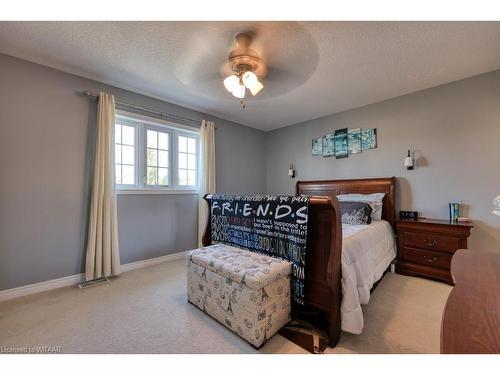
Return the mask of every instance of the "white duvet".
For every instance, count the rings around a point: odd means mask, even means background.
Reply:
[[[395,240],[391,225],[386,220],[373,221],[370,225],[349,225],[343,224],[342,229],[343,238],[342,253],[342,289],[343,297],[341,305],[341,330],[359,335],[363,331],[364,322],[361,305],[367,304],[370,298],[370,290],[375,282],[379,280],[392,261],[396,256],[396,249]]]

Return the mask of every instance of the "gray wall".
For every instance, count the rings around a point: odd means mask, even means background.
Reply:
[[[267,192],[293,194],[296,180],[358,178],[392,176],[398,176],[397,197],[397,208],[415,209],[425,216],[432,218],[448,218],[447,202],[455,201],[462,202],[465,208],[464,213],[472,218],[475,224],[469,243],[469,248],[483,250],[500,251],[500,218],[491,214],[493,197],[500,194],[500,157],[499,153],[500,131],[500,70],[490,73],[336,114],[283,128],[267,134]],[[354,128],[378,128],[378,148],[342,159],[315,157],[311,156],[311,140],[343,127]],[[403,162],[407,149],[416,150],[418,165],[414,171],[406,171]],[[286,175],[290,162],[296,164],[297,178],[292,180]]]
[[[265,133],[237,124],[154,99],[0,54],[0,290],[76,274],[83,271],[85,241],[95,130],[95,105],[73,93],[79,90],[99,91],[103,90],[113,93],[118,100],[200,120],[205,118],[216,122],[216,173],[218,192],[263,193],[265,188]],[[195,195],[118,195],[118,217],[121,260],[126,263],[186,250],[196,246],[197,200]]]
[[[75,274],[83,271],[85,241],[95,129],[95,104],[73,94],[76,90],[109,91],[119,100],[200,120],[206,118],[216,122],[218,192],[263,193],[293,193],[295,182],[300,179],[373,177],[398,176],[397,207],[418,209],[426,217],[447,218],[447,202],[461,200],[475,225],[469,248],[500,251],[500,218],[491,214],[491,199],[500,193],[498,142],[500,138],[500,71],[487,74],[266,133],[174,105],[0,54],[0,290]],[[118,195],[118,217],[122,264],[185,250],[196,247],[197,201],[194,195]],[[376,127],[378,131],[378,148],[343,160],[310,156],[311,139],[343,127]],[[413,171],[407,171],[401,166],[408,147],[417,151],[419,166]],[[297,165],[297,179],[288,178],[287,171],[290,161]]]

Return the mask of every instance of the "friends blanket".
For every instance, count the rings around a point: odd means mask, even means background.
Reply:
[[[309,197],[305,196],[223,195],[212,195],[211,204],[211,231],[212,243],[221,243],[235,246],[270,256],[288,260],[293,263],[292,282],[291,288],[293,300],[299,304],[304,304],[305,261],[307,244],[308,210]]]

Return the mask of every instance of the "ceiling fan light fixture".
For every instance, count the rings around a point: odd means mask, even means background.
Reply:
[[[251,71],[246,71],[242,76],[242,80],[246,87],[251,88],[258,80],[257,76]]]
[[[251,34],[247,33],[241,33],[236,36],[236,46],[230,53],[222,71],[224,77],[224,86],[234,96],[239,99],[244,109],[245,107],[244,100],[246,88],[250,91],[253,96],[257,95],[265,86],[259,81],[266,77],[267,71],[267,66],[260,56],[251,46],[253,39]]]
[[[229,76],[224,79],[224,85],[227,91],[232,92],[232,93],[239,88],[240,84],[238,76],[233,74]]]
[[[245,96],[245,91],[246,89],[244,85],[238,84],[236,88],[232,91],[232,95],[239,99],[243,99]]]
[[[242,80],[244,84],[251,92],[254,97],[263,87],[263,84],[259,81],[256,75],[256,74],[251,71],[247,71],[242,75]]]
[[[249,89],[252,95],[254,96],[264,88],[263,84],[257,80],[251,87],[247,86]]]

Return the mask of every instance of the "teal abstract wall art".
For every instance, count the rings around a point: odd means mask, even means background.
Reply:
[[[330,157],[335,156],[335,137],[333,133],[329,134],[328,134],[323,137],[323,156],[326,157]]]
[[[340,129],[335,131],[334,135],[335,139],[335,156],[337,159],[344,158],[348,157],[348,130],[349,129],[345,128],[344,129]]]
[[[374,128],[370,129],[363,129],[362,131],[361,140],[362,146],[362,150],[366,150],[373,149],[377,147],[377,130]]]
[[[361,130],[362,129],[359,128],[355,129],[350,129],[348,132],[348,144],[349,152],[350,154],[354,154],[361,153],[362,149],[361,144]]]
[[[317,138],[312,140],[312,155],[315,156],[320,156],[323,154],[322,147],[323,142],[323,138]]]

